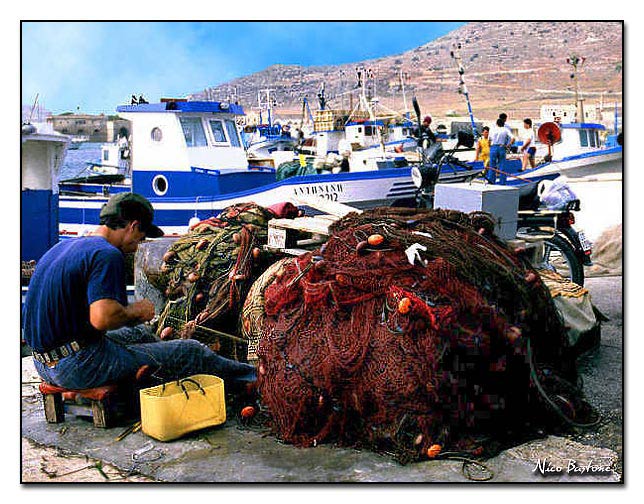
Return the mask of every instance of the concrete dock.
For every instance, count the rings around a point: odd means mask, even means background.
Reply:
[[[315,448],[301,449],[280,443],[273,437],[262,432],[244,429],[233,418],[220,427],[201,431],[170,443],[161,443],[137,431],[118,442],[114,438],[125,429],[123,425],[109,429],[98,429],[82,419],[72,418],[61,424],[48,424],[45,420],[35,372],[30,357],[22,360],[21,407],[21,434],[23,438],[23,482],[38,480],[38,472],[33,466],[37,459],[32,452],[54,447],[59,454],[77,454],[115,468],[114,480],[174,482],[424,482],[468,483],[462,462],[454,460],[427,461],[402,466],[389,457],[370,452],[321,445]],[[622,281],[620,277],[589,278],[585,286],[590,290],[593,302],[610,320],[603,324],[600,347],[582,356],[579,362],[586,398],[603,416],[598,428],[557,436],[549,436],[514,447],[485,462],[487,469],[470,467],[474,477],[490,478],[490,482],[534,482],[617,483],[623,480],[623,342]],[[559,473],[542,475],[537,464],[544,460],[564,469]],[[609,468],[599,473],[568,471],[571,459],[577,467],[587,466]],[[82,481],[82,471],[66,476],[64,481]],[[58,476],[40,474],[41,480],[56,481]],[[105,475],[99,475],[91,481],[106,481]],[[66,471],[60,467],[57,473],[62,478]]]

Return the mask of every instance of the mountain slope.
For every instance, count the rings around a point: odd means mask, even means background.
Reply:
[[[356,67],[362,67],[374,77],[367,80],[368,91],[387,107],[399,111],[404,108],[399,75],[405,73],[405,88],[408,105],[415,94],[423,110],[439,116],[454,111],[459,114],[467,114],[464,97],[458,94],[458,74],[456,64],[450,54],[458,43],[462,45],[461,56],[466,71],[464,77],[476,115],[482,118],[494,117],[501,108],[513,116],[537,116],[541,103],[573,103],[574,87],[570,75],[572,68],[565,60],[573,54],[586,58],[578,74],[581,91],[588,103],[621,104],[623,26],[621,22],[549,22],[480,22],[470,23],[440,38],[401,54],[346,65],[305,67],[292,65],[274,65],[264,70],[194,94],[192,98],[214,97],[218,99],[228,98],[236,91],[237,100],[249,110],[258,105],[257,92],[268,87],[273,91],[277,110],[298,112],[305,96],[317,107],[316,95],[324,82],[329,107],[349,107],[349,92],[356,87]]]

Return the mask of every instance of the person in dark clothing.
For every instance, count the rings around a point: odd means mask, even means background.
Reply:
[[[39,261],[32,277],[23,312],[23,338],[33,351],[35,367],[42,379],[49,383],[71,389],[92,388],[113,382],[134,379],[138,369],[147,364],[150,368],[151,378],[160,383],[202,373],[217,375],[229,383],[256,381],[255,367],[224,358],[196,340],[159,341],[147,323],[155,316],[154,306],[147,298],[128,304],[125,286],[125,254],[136,251],[142,239],[163,236],[163,231],[153,224],[153,208],[146,198],[134,193],[121,193],[110,198],[100,211],[100,224],[92,235],[63,241],[51,248]]]
[[[420,145],[425,138],[428,140],[428,144],[430,145],[436,142],[435,134],[431,130],[431,126],[432,119],[429,115],[424,117],[424,119],[419,129],[417,128],[414,135],[418,140]]]

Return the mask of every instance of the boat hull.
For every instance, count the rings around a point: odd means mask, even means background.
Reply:
[[[167,235],[182,234],[186,232],[191,218],[203,219],[216,215],[226,207],[243,202],[252,202],[267,207],[280,202],[289,201],[298,202],[312,198],[321,198],[328,201],[343,203],[362,209],[384,206],[413,206],[416,196],[416,188],[412,182],[410,166],[366,172],[328,174],[293,177],[252,189],[233,193],[215,195],[203,194],[188,198],[149,198],[155,210],[155,221]],[[96,227],[101,206],[108,200],[107,196],[74,196],[60,195],[60,221],[59,230],[61,237],[82,236]],[[463,170],[443,174],[441,182],[459,182],[475,176],[480,172]]]
[[[535,176],[544,175],[548,175],[556,173],[574,178],[604,174],[622,174],[623,170],[623,162],[622,149],[621,148],[610,149],[573,156],[554,161],[542,167],[538,167],[530,173]]]

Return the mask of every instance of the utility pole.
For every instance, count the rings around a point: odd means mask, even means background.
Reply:
[[[579,77],[578,73],[585,62],[585,57],[580,57],[574,54],[573,54],[565,61],[572,66],[572,72],[570,76],[574,83],[575,103],[578,122],[585,122],[585,119],[583,103],[583,99],[580,94],[579,85]]]

